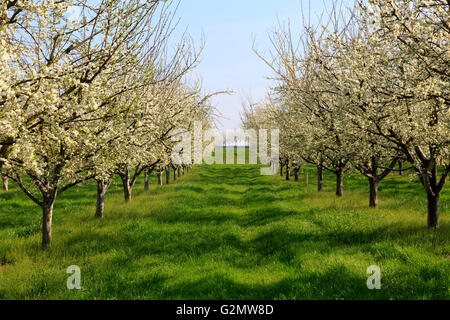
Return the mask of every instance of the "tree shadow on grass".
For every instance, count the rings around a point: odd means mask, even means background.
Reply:
[[[288,218],[301,218],[311,212],[313,212],[308,210],[304,211],[295,211],[285,210],[280,208],[275,205],[269,205],[264,207],[260,207],[253,209],[248,209],[247,214],[240,219],[239,223],[241,227],[249,227],[253,226],[258,227],[282,221]]]
[[[231,223],[236,224],[240,221],[236,214],[230,213],[231,209],[227,212],[220,212],[220,215],[215,209],[209,208],[202,208],[200,209],[192,209],[188,211],[184,211],[172,212],[170,215],[166,214],[155,214],[152,218],[156,221],[160,223],[167,224],[180,224],[187,223],[195,225],[222,225]]]
[[[302,274],[292,278],[286,278],[276,281],[269,281],[265,284],[263,280],[254,283],[248,282],[239,282],[235,280],[228,274],[217,272],[213,274],[195,281],[189,281],[178,284],[163,290],[163,299],[199,299],[238,300],[242,299],[261,300],[290,299],[333,299],[344,298],[353,299],[355,291],[363,291],[365,284],[364,275],[359,275],[347,270],[343,265],[338,265],[323,273],[316,273],[302,276]]]

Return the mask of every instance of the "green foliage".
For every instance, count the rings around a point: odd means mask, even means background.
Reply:
[[[40,248],[40,235],[38,231],[40,212],[13,184],[11,192],[0,194],[0,299],[448,299],[450,283],[450,189],[444,189],[441,201],[441,229],[429,232],[426,227],[426,197],[419,183],[394,173],[380,184],[380,209],[368,209],[368,188],[366,179],[358,175],[346,177],[344,198],[338,200],[334,194],[334,175],[325,175],[325,190],[321,193],[316,192],[314,167],[309,169],[310,183],[309,190],[304,187],[305,172],[301,174],[300,182],[287,182],[279,176],[259,176],[259,166],[197,166],[171,186],[156,187],[156,177],[152,176],[152,188],[146,193],[141,182],[136,186],[133,202],[124,204],[120,182],[115,180],[107,197],[104,221],[94,219],[96,185],[84,185],[69,191],[56,202],[53,243],[50,250],[43,252]],[[81,266],[83,290],[70,292],[66,287],[66,268],[71,265]],[[375,264],[382,269],[382,290],[369,291],[366,286],[366,268]]]

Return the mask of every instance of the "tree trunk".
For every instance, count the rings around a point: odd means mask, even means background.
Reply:
[[[170,168],[168,165],[166,168],[166,184],[169,185],[170,183]]]
[[[370,193],[370,201],[369,206],[372,208],[378,208],[378,186],[379,182],[376,178],[372,177],[370,179],[369,177]]]
[[[399,174],[399,175],[403,175],[403,161],[399,161],[399,171],[400,169]]]
[[[178,176],[180,179],[181,175],[181,169],[179,166],[177,172],[178,170]]]
[[[4,191],[8,191],[9,189],[8,181],[8,177],[4,176],[2,176],[2,181],[3,189]]]
[[[160,170],[157,174],[158,178],[158,182],[159,186],[162,186],[163,184],[163,172],[161,171]]]
[[[343,180],[344,172],[343,168],[339,168],[336,173],[337,182],[336,183],[336,194],[338,197],[342,197],[343,195]]]
[[[105,198],[107,191],[108,190],[112,180],[106,181],[97,180],[97,195],[96,212],[95,217],[99,219],[103,219],[104,218],[104,214]]]
[[[322,191],[323,187],[323,169],[321,164],[320,163],[317,167],[318,184],[318,192]]]
[[[182,168],[182,174],[185,175],[186,173],[186,168],[184,165]]]
[[[125,202],[130,202],[132,197],[132,189],[130,183],[130,173],[128,169],[125,173],[126,174],[121,174],[120,176],[122,180],[124,192],[124,196]]]
[[[307,189],[309,186],[309,172],[307,168],[306,170],[306,182],[305,183]]]
[[[290,181],[290,167],[288,163],[286,166],[286,181]]]
[[[284,176],[283,169],[284,166],[282,165],[280,165],[280,176],[283,177]]]
[[[173,169],[174,173],[173,177],[174,183],[177,179],[177,170],[175,167]]]
[[[427,220],[428,224],[428,228],[439,229],[440,199],[440,194],[445,185],[446,178],[449,172],[448,169],[443,168],[444,170],[442,177],[439,180],[438,167],[438,162],[436,158],[422,160],[422,164],[421,164],[423,171],[421,172],[416,168],[415,168],[418,173],[422,183],[427,193],[428,203],[428,216]]]
[[[297,181],[298,183],[299,179],[299,173],[300,169],[299,168],[296,168],[294,169],[295,181]]]
[[[125,202],[130,202],[132,198],[132,189],[130,187],[126,186],[124,188],[124,196]]]
[[[145,190],[149,190],[150,182],[150,170],[145,170],[145,187],[144,185]]]
[[[429,192],[428,193],[428,228],[432,228],[437,229],[439,228],[439,221],[440,201],[440,194],[433,194]]]
[[[51,243],[52,235],[52,226],[53,210],[55,199],[54,195],[53,197],[49,196],[51,197],[45,197],[42,208],[43,209],[42,224],[42,249],[46,249],[50,247]]]
[[[104,212],[105,198],[105,194],[101,192],[98,188],[97,194],[97,198],[96,209],[95,217],[99,219],[103,219],[104,217]]]

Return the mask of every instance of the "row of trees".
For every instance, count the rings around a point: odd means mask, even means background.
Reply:
[[[153,0],[78,0],[56,1],[51,0],[29,1],[7,0],[0,3],[0,169],[3,176],[14,181],[29,198],[42,208],[42,246],[46,249],[51,244],[53,208],[57,197],[67,190],[85,181],[96,180],[98,188],[96,217],[103,218],[105,195],[115,174],[123,181],[125,200],[130,202],[134,185],[141,174],[145,173],[147,182],[149,173],[155,169],[159,175],[171,165],[172,135],[177,128],[192,128],[194,121],[202,121],[206,128],[211,122],[211,108],[206,98],[201,93],[200,83],[187,84],[186,75],[197,65],[201,50],[196,50],[189,36],[184,34],[175,47],[170,46],[176,25],[174,19],[177,3]]]
[[[344,11],[335,1],[326,21],[322,20],[317,26],[305,24],[300,35],[293,34],[289,26],[282,26],[270,35],[273,48],[269,56],[255,52],[273,69],[277,83],[266,102],[248,108],[244,114],[244,125],[251,128],[270,127],[280,128],[281,165],[297,170],[302,163],[314,164],[318,167],[319,191],[322,187],[322,169],[336,173],[336,195],[343,196],[343,174],[356,170],[368,178],[370,187],[370,207],[378,207],[378,184],[403,161],[407,161],[421,182],[428,197],[428,228],[439,228],[439,202],[450,168],[450,42],[450,2],[443,0],[356,0],[354,8]]]

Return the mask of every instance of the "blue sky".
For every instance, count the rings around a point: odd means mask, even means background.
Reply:
[[[271,71],[252,51],[253,40],[255,37],[257,48],[261,51],[269,49],[268,32],[278,25],[278,19],[282,22],[290,19],[294,28],[299,24],[301,17],[301,0],[227,0],[182,0],[177,14],[181,19],[179,27],[182,31],[185,27],[199,45],[204,34],[205,46],[202,58],[202,63],[193,74],[202,77],[204,90],[210,92],[228,89],[235,91],[234,95],[230,96],[224,95],[214,98],[213,103],[226,118],[220,120],[222,129],[240,128],[240,119],[239,114],[242,109],[242,96],[251,95],[254,102],[263,100],[268,87],[272,84],[266,78],[271,75]],[[312,12],[320,12],[324,9],[322,1],[312,0]],[[308,1],[304,0],[304,7],[308,8]]]

